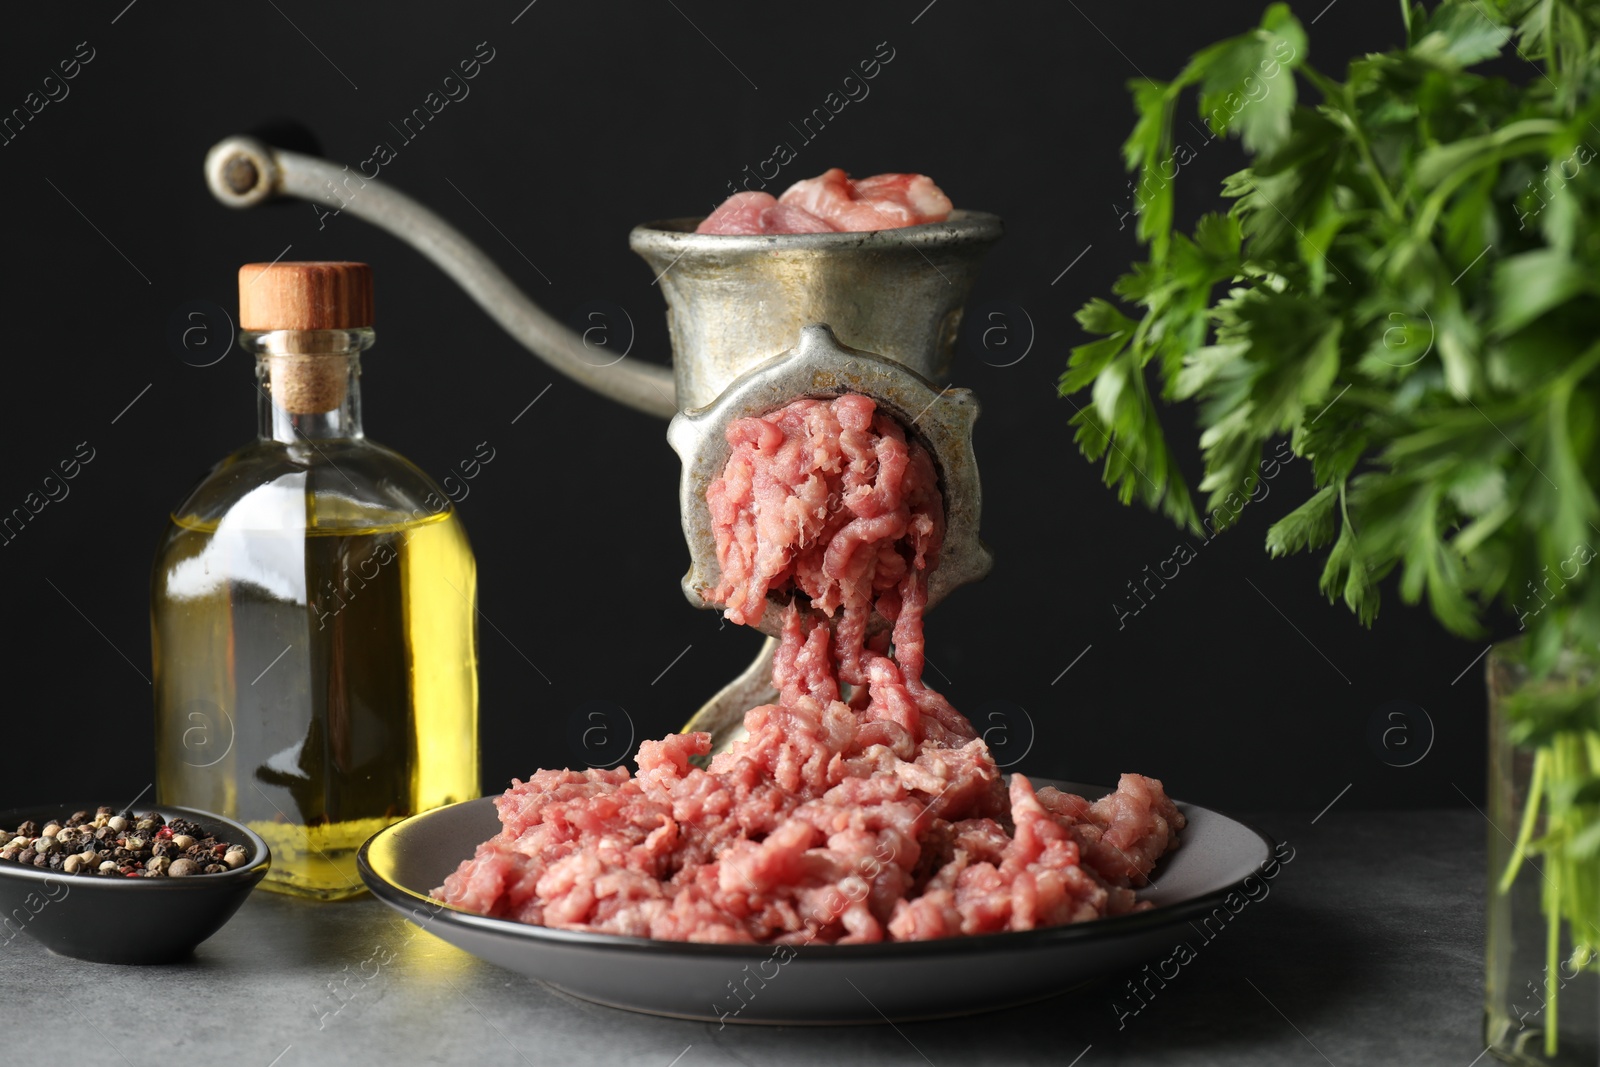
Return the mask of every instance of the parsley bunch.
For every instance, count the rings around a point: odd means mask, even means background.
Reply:
[[[1600,104],[1600,0],[1446,0],[1432,11],[1406,7],[1407,47],[1355,60],[1340,83],[1309,66],[1305,31],[1283,3],[1270,6],[1258,29],[1202,50],[1173,81],[1132,83],[1139,120],[1124,149],[1139,207],[1137,234],[1150,253],[1113,290],[1139,317],[1097,298],[1077,312],[1080,325],[1100,338],[1075,348],[1059,389],[1066,396],[1091,385],[1093,401],[1074,418],[1077,443],[1126,502],[1137,498],[1198,530],[1201,516],[1166,443],[1152,389],[1156,378],[1163,399],[1197,401],[1208,511],[1226,518],[1225,497],[1252,489],[1265,443],[1283,434],[1312,465],[1316,492],[1268,533],[1269,553],[1327,550],[1321,588],[1370,623],[1379,608],[1379,581],[1398,569],[1403,600],[1422,599],[1452,632],[1479,636],[1485,610],[1498,599],[1530,628],[1536,660],[1548,665],[1564,643],[1600,644],[1600,587],[1579,563],[1599,541],[1600,409]],[[1203,216],[1188,235],[1173,228],[1174,118],[1182,92],[1197,85],[1200,114],[1214,132],[1238,134],[1252,164],[1224,182],[1229,211]],[[1515,47],[1530,58],[1523,85],[1468,70]],[[1321,97],[1313,107],[1297,103],[1296,74]]]
[[[1284,437],[1314,472],[1311,495],[1267,532],[1268,553],[1320,552],[1324,595],[1342,600],[1369,626],[1379,609],[1381,582],[1394,573],[1404,602],[1422,601],[1451,632],[1476,637],[1496,604],[1516,614],[1522,659],[1539,679],[1566,653],[1600,661],[1600,585],[1593,573],[1600,524],[1600,0],[1441,0],[1433,9],[1401,0],[1406,46],[1350,61],[1341,82],[1309,65],[1306,32],[1284,4],[1269,6],[1257,29],[1199,51],[1173,81],[1130,83],[1139,120],[1124,146],[1147,257],[1113,285],[1118,302],[1094,298],[1076,316],[1094,339],[1073,349],[1059,392],[1092,391],[1074,419],[1077,444],[1126,504],[1137,499],[1191,528],[1226,526],[1239,511],[1226,502],[1254,489],[1265,444]],[[1581,684],[1537,683],[1506,707],[1516,741],[1540,752],[1541,777],[1533,788],[1516,853],[1543,852],[1559,884],[1545,902],[1553,928],[1565,915],[1583,964],[1600,944],[1600,683],[1587,674]],[[1188,233],[1173,227],[1173,183],[1188,149],[1174,146],[1174,119],[1191,89],[1212,133],[1238,135],[1250,165],[1222,183],[1227,210],[1203,216]],[[1205,519],[1173,459],[1160,420],[1156,392],[1163,401],[1193,401],[1200,431]],[[1510,78],[1473,71],[1496,58]],[[1545,835],[1531,832],[1543,802]]]

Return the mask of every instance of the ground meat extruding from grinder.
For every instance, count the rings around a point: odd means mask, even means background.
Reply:
[[[820,176],[795,183],[778,198],[760,190],[734,193],[697,226],[696,233],[734,235],[874,231],[944,221],[953,209],[951,201],[930,178],[922,175],[890,173],[852,181],[843,169],[831,168]]]
[[[831,623],[788,607],[773,676],[780,702],[747,712],[747,737],[702,768],[690,761],[710,752],[709,734],[679,734],[640,745],[637,770],[541,770],[497,799],[503,830],[460,866],[434,895],[474,912],[554,927],[707,942],[860,942],[921,939],[1049,926],[1138,910],[1135,893],[1185,822],[1156,779],[1124,774],[1116,792],[1094,803],[1011,775],[1009,787],[968,721],[923,682],[922,612],[943,537],[943,506],[931,457],[867,397],[848,395],[831,401],[805,400],[729,427],[730,461],[708,493],[723,579],[712,595],[735,622],[758,622],[771,594],[787,599],[802,596]],[[887,632],[871,633],[874,613],[891,624]]]

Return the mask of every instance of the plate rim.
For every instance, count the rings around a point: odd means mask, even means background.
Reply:
[[[796,959],[835,960],[889,958],[1051,949],[1070,944],[1100,941],[1167,926],[1218,905],[1260,872],[1275,855],[1279,842],[1255,825],[1203,805],[1174,801],[1181,812],[1202,811],[1246,829],[1265,847],[1267,858],[1245,875],[1206,894],[1128,914],[1020,931],[1004,931],[912,941],[885,941],[849,944],[788,944]],[[357,871],[373,895],[424,929],[437,920],[473,933],[510,937],[533,944],[570,949],[743,960],[770,956],[780,942],[694,942],[548,927],[486,916],[450,905],[384,878],[372,865],[369,852],[375,843],[417,819],[457,807],[497,800],[498,793],[422,812],[380,830],[362,844],[357,854]],[[1052,786],[1112,792],[1112,787],[1045,778],[1029,778],[1037,787]],[[415,920],[418,903],[431,910],[425,923]]]

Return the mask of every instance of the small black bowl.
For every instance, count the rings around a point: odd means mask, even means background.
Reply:
[[[221,840],[247,847],[247,863],[227,872],[178,878],[129,878],[65,873],[26,867],[14,862],[0,861],[0,947],[22,932],[41,942],[53,953],[96,963],[153,964],[180,961],[225,924],[269,870],[270,850],[259,836],[241,824],[206,811],[157,804],[135,806],[136,813],[158,812],[169,821],[181,817],[195,822]],[[29,818],[42,825],[80,810],[95,811],[96,804],[23,806],[0,812],[0,829],[12,830]]]

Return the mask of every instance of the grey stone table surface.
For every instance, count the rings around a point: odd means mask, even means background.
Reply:
[[[946,1021],[855,1027],[777,1028],[683,1022],[595,1006],[475,958],[411,925],[372,898],[317,906],[258,890],[233,920],[184,963],[145,968],[92,964],[54,956],[25,936],[0,947],[0,1063],[134,1066],[220,1062],[247,1067],[298,1067],[309,1064],[640,1064],[661,1067],[895,1064],[1106,1065],[1387,1065],[1465,1067],[1489,1063],[1481,1034],[1486,822],[1467,809],[1397,813],[1356,811],[1258,816],[1254,823],[1295,850],[1266,897],[1245,907],[1211,941],[1193,938],[1194,957],[1139,1004],[1125,992],[1134,972],[1030,1006]]]

